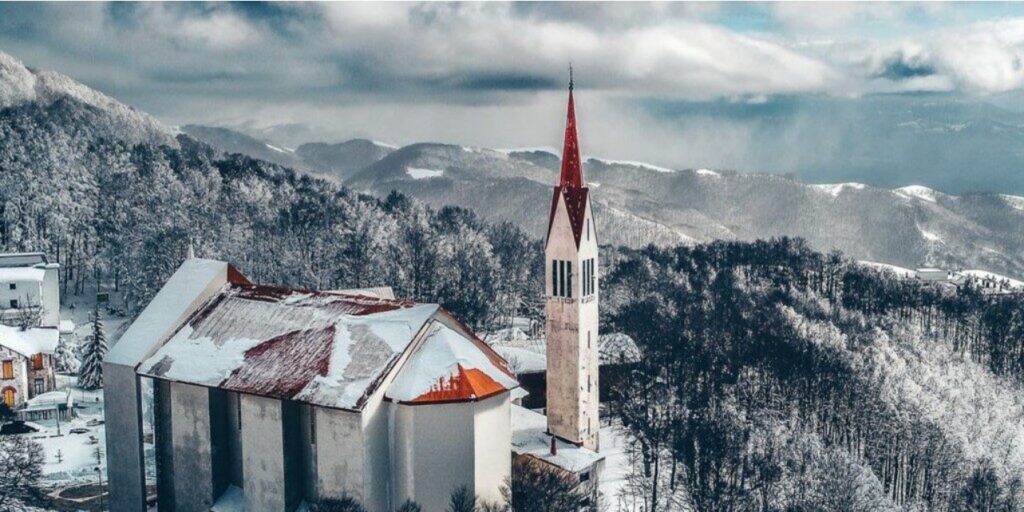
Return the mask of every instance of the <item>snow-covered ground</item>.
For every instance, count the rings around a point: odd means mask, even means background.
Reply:
[[[600,478],[600,490],[603,501],[609,512],[620,512],[620,495],[626,484],[629,471],[631,449],[626,435],[619,427],[612,425],[605,425],[600,429],[600,453],[605,456],[605,466]]]
[[[91,481],[97,478],[96,469],[97,465],[105,471],[106,464],[105,427],[102,423],[103,419],[102,391],[87,391],[76,388],[65,390],[70,392],[75,400],[77,417],[67,421],[45,420],[27,423],[40,431],[27,435],[42,445],[44,451],[43,484],[55,486],[82,481]],[[98,462],[96,455],[97,447],[101,454]],[[70,433],[73,428],[80,433]]]

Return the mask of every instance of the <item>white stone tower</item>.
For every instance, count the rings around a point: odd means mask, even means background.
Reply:
[[[572,78],[570,73],[568,109],[560,180],[553,193],[545,253],[547,368],[547,415],[549,432],[557,437],[595,451],[599,449],[598,334],[598,245],[588,188],[583,180],[575,119]]]

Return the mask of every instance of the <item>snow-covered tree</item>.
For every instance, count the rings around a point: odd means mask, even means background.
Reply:
[[[58,373],[72,374],[78,371],[79,361],[76,355],[77,345],[72,344],[71,340],[72,336],[61,336],[54,353],[55,369]]]
[[[90,317],[92,327],[91,332],[87,338],[85,343],[81,348],[82,355],[79,370],[79,384],[82,388],[91,390],[101,388],[103,384],[102,363],[108,347],[103,325],[97,305]]]

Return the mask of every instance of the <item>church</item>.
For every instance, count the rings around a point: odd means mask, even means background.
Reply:
[[[587,492],[595,493],[604,457],[599,453],[598,336],[598,244],[589,191],[583,178],[571,78],[560,180],[552,193],[545,248],[545,270],[547,362],[546,415],[517,405],[524,392],[503,357],[443,307],[395,298],[389,288],[320,291],[255,284],[228,262],[191,258],[184,262],[109,352],[104,362],[110,510],[141,511],[148,507],[147,475],[155,482],[157,506],[162,510],[294,511],[322,497],[352,496],[373,512],[390,512],[409,498],[428,511],[443,511],[452,492],[463,486],[485,503],[500,503],[515,457],[570,475]]]

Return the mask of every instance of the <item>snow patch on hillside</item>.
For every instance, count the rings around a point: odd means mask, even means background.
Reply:
[[[494,151],[508,155],[514,153],[546,153],[551,154],[557,157],[560,157],[560,150],[547,146],[538,146],[534,147],[504,148],[496,148]]]
[[[860,260],[858,264],[878,270],[889,271],[894,273],[898,276],[904,278],[909,278],[916,277],[916,273],[914,270],[890,264],[864,260]]]
[[[272,145],[268,143],[265,143],[266,147],[269,149],[279,153],[288,154],[294,153],[294,150],[287,148],[283,148]]]
[[[917,185],[912,185],[894,189],[893,192],[897,195],[909,199],[917,199],[933,203],[937,202],[938,193],[935,190],[928,187]]]
[[[825,193],[833,197],[837,197],[843,193],[846,189],[863,190],[867,186],[861,183],[849,182],[848,183],[828,184],[816,184],[810,185],[811,188],[817,191]]]
[[[613,160],[593,157],[589,157],[586,159],[609,165],[615,165],[635,167],[662,173],[674,173],[678,171],[668,168],[645,163],[641,162],[625,160]]]
[[[938,243],[944,243],[943,238],[939,235],[935,233],[927,231],[918,226],[918,229],[922,236],[926,241]]]
[[[1000,195],[1001,198],[1010,206],[1015,209],[1024,211],[1024,197],[1011,195]]]
[[[437,170],[411,167],[407,167],[406,172],[411,178],[419,180],[420,179],[428,179],[443,176],[444,172],[443,170]]]
[[[696,175],[711,177],[720,178],[721,174],[715,171],[708,169],[702,168],[694,171]]]

